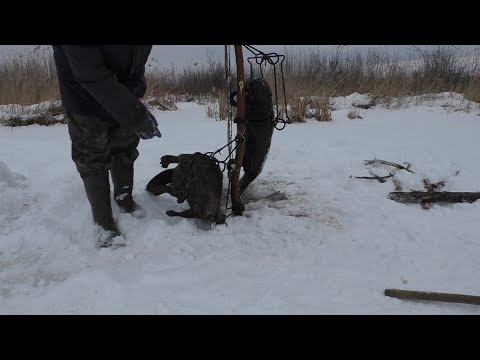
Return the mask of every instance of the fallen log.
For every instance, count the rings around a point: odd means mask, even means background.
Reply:
[[[411,290],[391,289],[385,289],[385,296],[393,297],[399,299],[414,300],[433,301],[455,303],[461,303],[475,305],[480,305],[480,296],[450,293],[431,292],[415,291]]]
[[[436,203],[440,202],[457,203],[472,203],[480,199],[480,192],[436,192],[414,191],[409,192],[392,192],[388,194],[389,199],[399,202],[404,203]]]

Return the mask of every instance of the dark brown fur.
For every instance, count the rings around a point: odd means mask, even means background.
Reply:
[[[255,78],[247,81],[245,88],[245,118],[246,122],[245,145],[245,151],[242,166],[243,166],[244,174],[240,180],[240,193],[243,193],[250,183],[256,179],[261,172],[265,163],[270,149],[274,127],[274,118],[272,98],[272,92],[269,86],[265,80],[261,78]],[[237,94],[234,91],[231,96],[231,104],[236,107],[236,101],[232,98]]]
[[[156,196],[167,193],[177,198],[177,203],[182,203],[186,200],[190,208],[180,213],[170,210],[165,213],[170,216],[179,216],[189,218],[198,218],[209,221],[212,223],[224,223],[225,217],[220,210],[220,202],[223,186],[223,176],[219,166],[214,160],[200,153],[182,154],[177,156],[167,155],[161,158],[162,167],[166,168],[172,163],[179,163],[175,168],[166,170],[160,173],[151,180],[146,187],[146,191]]]

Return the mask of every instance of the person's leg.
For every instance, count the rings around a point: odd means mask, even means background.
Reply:
[[[134,167],[134,163],[140,154],[137,149],[140,139],[137,135],[117,127],[110,129],[111,167],[110,171],[114,188],[114,198],[119,207],[122,212],[130,213],[138,217],[144,216],[141,208],[133,199]]]
[[[94,222],[105,231],[100,232],[98,239],[98,245],[102,247],[107,247],[113,245],[113,239],[117,236],[121,235],[115,223],[112,212],[109,175],[108,171],[110,166],[110,150],[108,134],[109,124],[96,117],[70,113],[66,115],[70,138],[72,142],[72,159],[83,181],[87,198],[90,203]]]

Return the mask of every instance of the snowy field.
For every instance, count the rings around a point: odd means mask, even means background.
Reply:
[[[156,112],[163,138],[141,141],[136,166],[134,196],[148,214],[141,220],[113,211],[129,245],[116,250],[94,248],[91,214],[80,179],[70,157],[70,143],[66,125],[0,128],[0,314],[480,314],[480,306],[406,301],[384,296],[384,289],[390,288],[480,295],[480,203],[434,206],[428,211],[416,205],[404,205],[386,198],[395,187],[390,178],[385,183],[356,179],[350,176],[369,176],[369,171],[385,176],[392,168],[381,166],[365,166],[364,160],[377,158],[398,163],[409,162],[414,174],[399,170],[395,177],[405,189],[423,190],[423,177],[433,182],[445,180],[445,191],[480,191],[480,148],[478,142],[480,119],[477,111],[455,111],[453,97],[439,103],[394,110],[375,108],[360,111],[361,119],[350,120],[347,116],[352,99],[338,99],[331,124],[311,120],[304,124],[288,125],[284,131],[275,131],[269,157],[262,173],[245,193],[246,210],[243,217],[227,218],[228,226],[219,225],[210,230],[199,229],[194,219],[168,218],[167,209],[182,210],[187,207],[168,195],[153,198],[144,191],[146,183],[162,169],[159,163],[161,155],[215,150],[226,143],[226,123],[206,118],[205,106],[180,102],[178,112]],[[276,201],[265,197],[275,191],[285,193],[286,199]]]

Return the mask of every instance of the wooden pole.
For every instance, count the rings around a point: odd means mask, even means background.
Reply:
[[[237,115],[234,122],[237,124],[237,136],[236,134],[237,143],[234,169],[232,173],[231,186],[232,211],[235,216],[239,215],[241,216],[245,208],[240,199],[239,177],[242,166],[245,148],[245,109],[244,66],[242,45],[234,45],[236,61],[237,75]]]
[[[435,203],[439,202],[460,203],[471,203],[477,201],[480,197],[480,192],[436,192],[414,191],[410,192],[391,192],[389,195],[389,199],[405,203]]]
[[[393,297],[401,299],[414,300],[434,301],[456,303],[463,303],[467,304],[480,305],[480,296],[467,295],[461,294],[450,293],[428,292],[394,289],[385,289],[385,296]]]

